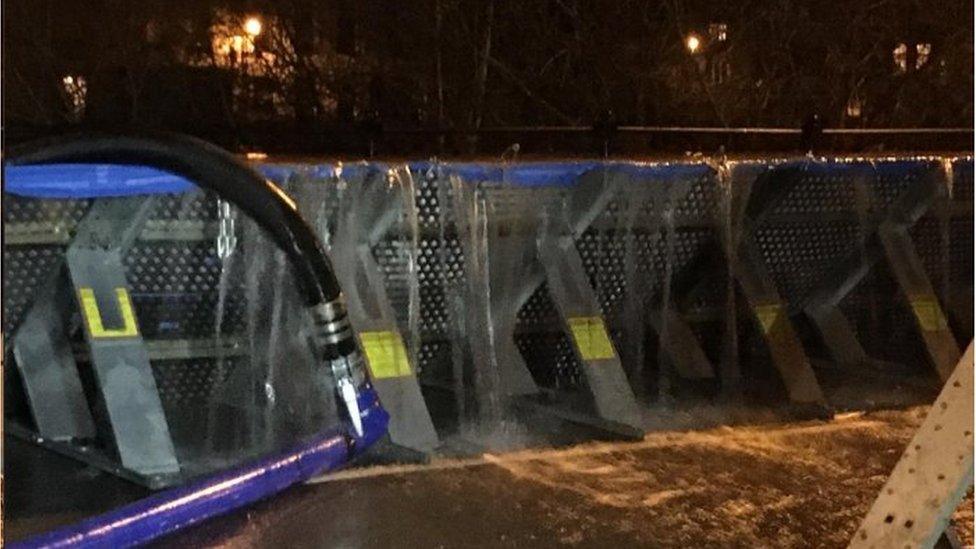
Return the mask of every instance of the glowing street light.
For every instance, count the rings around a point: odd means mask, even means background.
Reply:
[[[697,53],[701,45],[701,41],[695,34],[691,34],[686,37],[685,44],[688,50],[692,54]]]
[[[262,24],[259,18],[255,17],[251,17],[246,20],[244,25],[244,29],[247,34],[252,37],[258,36],[262,31]]]

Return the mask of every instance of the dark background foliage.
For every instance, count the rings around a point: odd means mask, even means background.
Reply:
[[[3,122],[8,138],[72,127],[154,127],[190,132],[228,144],[272,147],[286,135],[315,140],[317,151],[342,150],[342,143],[390,138],[401,130],[446,130],[461,132],[504,126],[680,125],[798,127],[815,112],[827,127],[971,127],[973,116],[973,5],[968,0],[756,0],[734,1],[680,0],[290,0],[242,2],[207,0],[6,0],[3,7]],[[214,49],[215,37],[237,34],[247,17],[259,17],[265,27],[241,59],[229,62]],[[82,103],[65,84],[66,76],[84,79]],[[690,53],[687,41],[692,34],[701,41],[698,50]]]

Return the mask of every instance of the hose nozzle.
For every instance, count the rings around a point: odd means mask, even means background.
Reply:
[[[340,295],[338,299],[313,306],[311,311],[314,324],[313,343],[321,359],[328,367],[328,372],[333,379],[337,396],[342,401],[357,436],[363,436],[361,412],[358,401],[358,390],[367,380],[363,359],[355,343],[355,338],[347,316],[344,302]]]

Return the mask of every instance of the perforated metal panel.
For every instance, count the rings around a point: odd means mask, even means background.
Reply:
[[[541,329],[551,329],[559,323],[558,313],[549,293],[548,286],[546,283],[542,283],[531,295],[526,301],[524,305],[518,310],[518,323],[527,331],[537,331]]]
[[[691,181],[646,176],[621,188],[586,226],[575,227],[575,244],[616,344],[625,345],[621,334],[638,297],[643,311],[658,311],[668,282],[675,306],[708,318],[688,321],[713,360],[724,335],[721,316],[729,297],[721,244],[723,191],[714,172],[702,169]],[[844,259],[860,253],[863,238],[902,197],[945,168],[940,161],[835,162],[806,172],[763,213],[767,215],[751,234],[777,289],[793,309],[797,311]],[[220,335],[248,337],[248,304],[259,282],[266,293],[273,267],[224,270],[214,244],[218,222],[216,201],[200,193],[157,197],[149,219],[155,236],[139,239],[124,258],[142,332],[150,340],[168,341],[215,336],[217,309],[222,309]],[[412,173],[415,212],[404,212],[372,249],[407,343],[416,356],[421,374],[444,382],[456,373],[459,317],[468,280],[459,222],[452,182],[436,167]],[[64,253],[64,241],[87,211],[90,201],[35,200],[4,196],[4,223],[17,226],[21,235],[54,234],[44,243],[4,246],[4,329],[10,334],[37,291]],[[972,289],[972,160],[959,160],[953,164],[952,213],[941,217],[935,207],[911,229],[914,242],[937,292],[944,280],[951,289]],[[581,384],[580,370],[544,281],[517,310],[516,343],[539,385],[575,391]],[[898,289],[887,273],[868,276],[841,304],[870,353],[925,361],[914,341],[893,335],[910,330],[913,322],[907,304],[889,302]],[[462,182],[477,187],[494,227],[526,240],[538,238],[538,218],[542,204],[566,204],[572,187],[517,188],[496,183]],[[179,410],[186,402],[209,398],[216,382],[214,357],[157,360],[153,369],[168,411]],[[309,218],[326,241],[335,231],[344,182],[299,169],[285,185],[297,196],[314,186],[319,200]],[[740,355],[758,363],[763,363],[762,338],[750,316],[740,311]],[[671,195],[636,191],[668,187],[684,183],[689,191],[674,203],[672,219],[664,217]],[[411,319],[410,289],[414,281],[419,291],[418,318]],[[225,357],[224,365],[249,364],[248,359],[237,355]],[[237,228],[242,255],[247,237],[240,221]],[[219,290],[223,271],[225,277],[223,298]],[[774,175],[767,184],[780,184]],[[704,265],[715,271],[698,272]]]
[[[448,382],[454,374],[453,353],[450,333],[455,323],[450,303],[452,288],[458,288],[464,284],[464,253],[450,212],[453,193],[449,180],[432,169],[411,172],[414,194],[414,212],[400,211],[398,220],[372,248],[373,256],[382,272],[387,293],[408,346],[413,346],[412,330],[416,329],[420,344],[414,350],[419,374],[425,379]],[[411,284],[415,279],[417,286],[419,303],[415,326],[411,319]],[[415,214],[416,226],[410,225]],[[414,240],[418,247],[413,250]]]
[[[956,202],[963,204],[972,204],[974,199],[974,165],[972,159],[965,159],[952,162],[953,176],[953,197]]]
[[[200,192],[191,192],[189,193],[160,195],[153,197],[153,205],[149,218],[155,220],[180,221],[184,222],[199,221],[215,221],[218,216],[215,196]]]
[[[613,318],[624,300],[634,298],[629,292],[628,284],[639,283],[640,297],[647,306],[660,300],[669,262],[672,276],[677,278],[707,247],[716,245],[716,236],[713,230],[701,227],[675,227],[673,238],[668,238],[664,231],[649,233],[637,227],[602,231],[589,229],[583,233],[576,243],[588,274],[598,294],[604,315]],[[639,278],[632,281],[630,271]]]
[[[420,172],[414,172],[413,177],[415,185],[415,205],[417,209],[417,218],[422,232],[437,231],[446,220],[442,220],[442,201],[450,202],[453,194],[451,187],[447,180],[439,177],[431,170]],[[450,210],[445,203],[446,211]]]
[[[915,321],[911,309],[901,293],[889,268],[883,263],[876,266],[840,303],[840,308],[852,326],[867,354],[873,358],[907,366],[923,372],[929,363],[926,351],[914,327]]]
[[[89,200],[47,200],[27,198],[4,194],[3,202],[3,215],[6,242],[17,242],[17,237],[38,240],[38,244],[27,246],[15,246],[5,245],[3,251],[3,328],[8,335],[15,330],[39,289],[53,276],[61,262],[65,248],[62,244],[67,242],[80,219],[84,216],[91,204]]]
[[[633,342],[623,340],[624,332],[620,328],[633,321],[628,312],[635,307],[648,309],[659,307],[666,284],[675,285],[685,274],[685,269],[718,243],[715,225],[719,192],[714,177],[709,172],[690,182],[652,179],[633,182],[617,191],[595,215],[593,222],[578,233],[575,244],[603,315],[607,319],[610,336],[621,349]],[[578,362],[562,332],[562,322],[549,296],[546,284],[542,284],[519,310],[517,342],[537,382],[545,386],[567,389],[577,389],[582,378]],[[670,222],[666,214],[667,200],[677,200]],[[539,207],[546,203],[544,196],[531,201]],[[663,188],[665,193],[646,192],[656,186]],[[556,201],[567,194],[554,194]]]
[[[162,339],[175,338],[179,339],[196,337],[213,333],[219,304],[222,267],[213,242],[170,241],[166,242],[142,242],[127,251],[124,260],[130,285],[131,297],[139,315],[141,329],[145,337]],[[222,330],[223,334],[242,333],[246,306],[240,270],[236,270],[234,280],[225,280],[226,288],[223,307]]]
[[[64,250],[62,246],[35,246],[28,248],[17,248],[5,246],[3,252],[3,301],[4,331],[9,334],[14,332],[42,286],[48,283],[62,261]]]
[[[951,166],[952,180],[950,186],[941,180],[943,196],[939,196],[921,219],[910,228],[910,236],[935,292],[947,314],[958,338],[965,339],[972,330],[972,322],[973,240],[972,192],[973,168],[971,161],[957,161]]]
[[[47,230],[48,224],[55,226],[64,231],[73,231],[79,220],[84,216],[91,204],[91,200],[45,199],[28,198],[11,195],[4,195],[3,206],[4,211],[3,215],[5,223],[17,224],[21,223],[36,224],[40,230]]]
[[[772,209],[773,214],[827,213],[848,212],[856,211],[857,201],[856,187],[861,174],[860,170],[847,175],[843,173],[844,166],[837,166],[837,173],[826,173],[819,171],[815,173],[805,173],[799,180]]]
[[[906,164],[896,169],[882,165],[882,169],[875,169],[873,178],[871,178],[871,188],[874,201],[873,206],[880,211],[891,207],[913,187],[922,184],[924,178],[931,177],[937,168],[936,164]]]
[[[916,246],[921,251],[919,255],[933,283],[938,284],[946,273],[946,264],[943,255],[943,244],[945,239],[954,240],[957,235],[944,233],[952,227],[942,220],[933,216],[925,216],[911,227],[910,232],[912,239]]]
[[[516,344],[521,352],[536,383],[542,387],[559,390],[574,391],[578,390],[583,380],[580,364],[573,351],[569,338],[562,331],[548,331],[546,332],[521,332],[516,335]]]
[[[235,369],[239,367],[247,367],[249,360],[245,357],[233,356],[218,360],[211,358],[200,358],[158,361],[154,365],[154,378],[168,416],[172,418],[180,415],[185,406],[203,407],[215,397],[221,384],[226,382]]]
[[[958,287],[972,287],[974,275],[974,261],[973,257],[974,245],[973,238],[974,234],[973,215],[974,193],[974,167],[972,159],[958,161],[953,163],[952,203],[955,210],[949,222],[950,245],[949,250],[950,274],[949,279],[951,284]],[[969,309],[973,308],[970,302]]]
[[[890,173],[878,175],[869,163],[837,163],[830,165],[789,165],[774,169],[760,182],[771,189],[754,189],[753,194],[765,191],[774,193],[773,203],[764,206],[773,215],[764,215],[760,224],[754,228],[754,241],[780,295],[796,310],[805,307],[813,291],[821,287],[824,280],[848,259],[864,252],[864,237],[877,227],[876,217],[869,214],[871,188],[881,188],[878,204],[892,205],[906,190],[915,176],[903,177],[904,171],[894,178]],[[786,193],[777,193],[777,186],[788,186]]]
[[[706,222],[710,222],[716,219],[719,213],[720,193],[721,193],[714,175],[708,174],[697,178],[690,191],[678,205],[676,209],[676,217],[685,218]]]
[[[268,418],[278,418],[262,440],[244,438],[227,447],[231,461],[268,450],[267,444],[292,443],[303,429],[322,430],[328,423],[314,423],[309,403],[332,402],[310,382],[310,370],[293,369],[296,364],[313,360],[294,350],[303,348],[305,339],[293,318],[304,313],[291,273],[277,247],[245,216],[235,211],[234,233],[239,243],[229,258],[219,258],[215,241],[218,222],[217,199],[201,192],[145,197],[153,203],[143,232],[123,254],[124,272],[140,333],[145,341],[162,406],[181,458],[185,473],[208,469],[205,442],[213,433],[212,410],[223,405],[254,436],[260,429],[242,416],[263,408]],[[4,228],[14,227],[19,238],[4,243],[4,329],[14,338],[21,318],[64,263],[66,246],[93,201],[44,200],[4,196]],[[247,371],[253,386],[232,388],[226,385],[235,371]],[[75,358],[83,364],[90,359],[85,343],[75,337]],[[282,351],[290,355],[289,375],[275,378]],[[281,395],[288,391],[293,395],[306,391],[297,404]],[[297,381],[300,389],[287,389]],[[74,328],[81,325],[75,314]],[[8,355],[5,366],[14,362]]]
[[[798,309],[804,307],[812,291],[821,287],[828,275],[833,272],[837,265],[851,255],[859,252],[862,228],[857,221],[835,221],[812,225],[805,224],[775,225],[762,226],[756,233],[756,241],[771,275],[776,283],[779,293]]]

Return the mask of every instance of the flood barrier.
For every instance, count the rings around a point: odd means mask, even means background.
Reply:
[[[11,150],[4,160],[4,321],[5,431],[95,467],[152,488],[180,485],[118,509],[17,543],[21,547],[132,546],[261,499],[320,473],[340,467],[384,437],[389,417],[378,401],[352,331],[332,264],[293,202],[281,190],[228,153],[194,138],[167,134],[69,135]],[[215,202],[218,225],[214,250],[205,245],[209,216],[193,206]],[[37,470],[71,491],[77,470]],[[237,253],[237,213],[242,215],[243,250]]]
[[[705,160],[667,163],[605,162],[472,164],[445,162],[314,164],[269,164],[254,166],[284,189],[316,234],[333,262],[377,393],[391,416],[389,438],[401,449],[420,456],[435,451],[445,438],[472,425],[489,428],[513,415],[524,418],[550,417],[615,436],[639,438],[657,415],[697,403],[768,407],[808,417],[926,396],[959,358],[959,342],[972,339],[972,157]],[[332,393],[316,385],[305,345],[304,309],[286,258],[238,208],[210,193],[173,191],[119,212],[132,217],[116,229],[130,239],[113,276],[123,276],[163,412],[181,461],[209,471],[222,460],[260,454],[300,435],[334,408]],[[4,331],[17,343],[31,319],[29,312],[51,271],[74,247],[100,200],[19,196],[8,178],[4,196]],[[21,418],[27,432],[38,433],[47,419],[36,414],[20,356],[67,348],[83,372],[89,356],[70,339],[9,346],[17,368],[7,368],[8,417]],[[87,302],[52,296],[51,314],[76,327]],[[104,325],[127,327],[126,318],[111,318]],[[103,316],[113,309],[95,300]]]
[[[472,164],[430,162],[317,166],[268,166],[265,172],[291,192],[335,254],[358,245],[362,271],[339,274],[346,288],[356,287],[363,309],[355,324],[382,326],[389,356],[403,356],[396,389],[380,395],[387,407],[411,417],[411,426],[391,427],[391,438],[425,451],[431,446],[429,415],[418,411],[417,382],[437,424],[497,424],[513,407],[549,414],[619,436],[639,437],[656,414],[693,402],[768,406],[809,417],[827,417],[834,410],[925,401],[959,358],[959,344],[972,338],[972,159],[968,157],[814,158],[654,163],[609,162]]]

